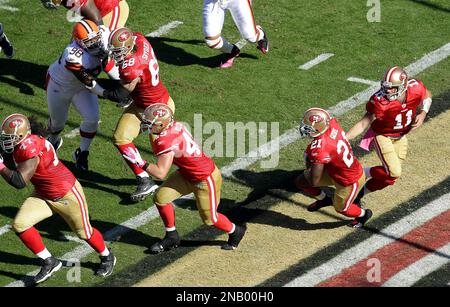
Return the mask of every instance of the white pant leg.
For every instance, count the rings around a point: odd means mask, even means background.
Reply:
[[[80,126],[80,131],[88,133],[94,133],[97,131],[99,118],[99,110],[98,97],[94,94],[87,90],[82,90],[73,97],[72,101],[76,109],[79,113],[83,119],[83,121]]]
[[[73,93],[64,89],[64,88],[56,83],[51,79],[50,79],[47,86],[47,100],[49,116],[49,127],[52,132],[59,132],[63,130],[68,117],[68,113]]]
[[[229,2],[228,8],[237,27],[243,38],[250,42],[255,43],[257,39],[257,34],[258,32],[256,28],[256,24],[254,18],[252,6],[250,0],[233,0]]]
[[[221,6],[219,0],[203,0],[203,12],[202,10],[203,17],[203,32],[205,37],[213,37],[221,34],[224,22],[225,14],[225,10]]]

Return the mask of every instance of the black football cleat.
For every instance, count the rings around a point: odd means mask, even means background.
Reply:
[[[100,263],[99,267],[95,273],[95,275],[99,276],[106,277],[112,274],[114,267],[116,263],[116,257],[110,252],[111,253],[107,256],[100,256],[101,263]]]
[[[257,26],[258,28],[264,32],[264,37],[257,42],[257,47],[263,54],[267,54],[269,51],[269,41],[267,37],[267,35],[262,28],[263,27]]]
[[[57,259],[53,257],[50,257],[44,260],[41,260],[41,264],[42,263],[40,272],[34,277],[34,283],[37,284],[44,282],[46,280],[56,272],[62,267],[62,262]]]
[[[348,226],[352,228],[362,228],[367,221],[372,217],[373,213],[370,209],[365,209],[365,214],[364,216],[355,218]]]
[[[158,187],[158,185],[149,177],[139,177],[138,175],[137,180],[137,186],[136,191],[132,194],[131,195],[131,200],[135,202],[143,201],[146,197],[155,192]]]
[[[309,212],[313,212],[317,211],[323,207],[332,206],[333,202],[331,198],[332,197],[326,196],[324,199],[320,200],[318,200],[307,207],[307,209]]]
[[[246,232],[246,226],[244,225],[235,225],[235,230],[233,233],[229,234],[229,238],[227,242],[227,243],[222,246],[222,249],[227,250],[232,250],[236,249],[243,238]]]
[[[80,147],[79,149],[78,147],[73,154],[73,160],[74,158],[76,168],[81,171],[85,172],[89,170],[88,165],[88,161],[89,151],[81,151]]]
[[[14,48],[11,43],[8,39],[6,35],[3,31],[3,27],[1,23],[0,24],[0,52],[3,51],[4,53],[8,58],[12,58],[14,55]]]
[[[51,142],[49,138],[47,138],[47,142],[48,140],[52,145],[55,150],[56,151],[57,151],[62,147],[63,143],[63,138],[59,137],[57,141],[55,142]]]
[[[167,231],[164,238],[160,241],[152,245],[149,249],[150,252],[156,254],[176,248],[180,245],[181,240],[176,230],[168,232]]]

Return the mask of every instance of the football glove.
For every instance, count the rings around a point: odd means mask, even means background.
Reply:
[[[131,163],[136,165],[140,168],[144,167],[144,165],[148,162],[144,160],[143,160],[138,150],[131,147],[128,147],[123,155],[124,158]]]
[[[4,163],[4,160],[1,154],[0,156],[0,171],[1,171],[6,167]]]

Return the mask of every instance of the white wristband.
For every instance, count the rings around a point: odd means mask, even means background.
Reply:
[[[422,101],[422,111],[425,111],[427,113],[429,112],[432,102],[432,98],[430,97],[427,98]]]
[[[103,98],[104,88],[98,84],[94,79],[92,82],[92,86],[86,86],[91,92]]]

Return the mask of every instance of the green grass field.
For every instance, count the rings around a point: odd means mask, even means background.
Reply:
[[[130,15],[127,25],[134,31],[149,33],[172,21],[178,20],[184,23],[163,37],[150,39],[159,62],[161,77],[177,106],[176,118],[193,125],[194,114],[202,114],[204,123],[215,120],[224,126],[226,122],[279,122],[281,133],[296,126],[305,110],[313,106],[328,108],[367,88],[367,85],[346,81],[351,76],[377,81],[388,67],[394,65],[408,66],[426,54],[450,42],[450,5],[447,0],[423,1],[407,0],[381,1],[381,22],[369,23],[365,17],[369,8],[364,0],[354,1],[347,0],[325,1],[254,0],[255,21],[263,26],[270,40],[272,50],[264,56],[253,45],[247,44],[231,69],[221,70],[215,67],[220,61],[219,53],[205,46],[202,32],[201,1],[176,0],[156,1],[127,0],[130,6]],[[0,119],[16,111],[35,116],[43,122],[47,121],[47,107],[44,86],[46,71],[70,40],[71,24],[65,20],[66,10],[47,11],[36,1],[11,1],[7,4],[19,8],[15,13],[0,9],[0,20],[16,49],[16,55],[12,60],[0,55]],[[81,260],[81,283],[67,282],[65,268],[41,286],[133,285],[148,275],[164,269],[180,258],[212,240],[226,240],[226,236],[213,229],[203,226],[193,203],[189,202],[176,210],[178,229],[187,243],[178,252],[153,256],[145,253],[146,249],[165,233],[161,221],[157,218],[113,241],[110,245],[118,259],[114,275],[105,280],[93,276],[93,268],[99,259],[93,252]],[[101,99],[101,122],[98,135],[91,146],[89,174],[78,177],[86,192],[93,226],[105,232],[150,208],[152,204],[151,199],[132,205],[127,198],[135,188],[135,179],[110,140],[121,110],[112,103]],[[220,211],[228,212],[237,220],[252,223],[252,219],[270,209],[272,203],[263,201],[260,213],[246,215],[242,206],[257,203],[270,193],[271,188],[287,178],[291,172],[303,167],[302,159],[306,141],[298,141],[280,151],[280,164],[274,169],[261,169],[258,163],[238,173],[235,179],[225,180]],[[0,287],[11,283],[37,268],[34,257],[10,230],[0,237]],[[418,75],[435,95],[435,115],[449,110],[450,62],[447,58]],[[37,225],[49,250],[56,256],[61,256],[77,247],[79,243],[65,240],[63,235],[74,236],[58,216]],[[32,186],[18,192],[3,181],[0,185],[0,227],[11,223],[22,202],[32,192]],[[58,156],[73,170],[71,155],[78,146],[79,138],[66,138]],[[348,128],[363,115],[364,109],[361,105],[339,118],[344,127]],[[324,53],[335,53],[333,57],[306,72],[297,67]],[[240,37],[228,13],[223,33],[230,41],[238,41]],[[146,159],[151,159],[147,137],[141,136],[135,141]],[[72,110],[64,134],[78,127],[81,118]],[[215,157],[218,167],[226,166],[238,157]],[[435,278],[425,285],[438,285],[445,280]],[[334,229],[327,229],[325,235],[330,236]],[[385,197],[396,197],[393,192]]]

